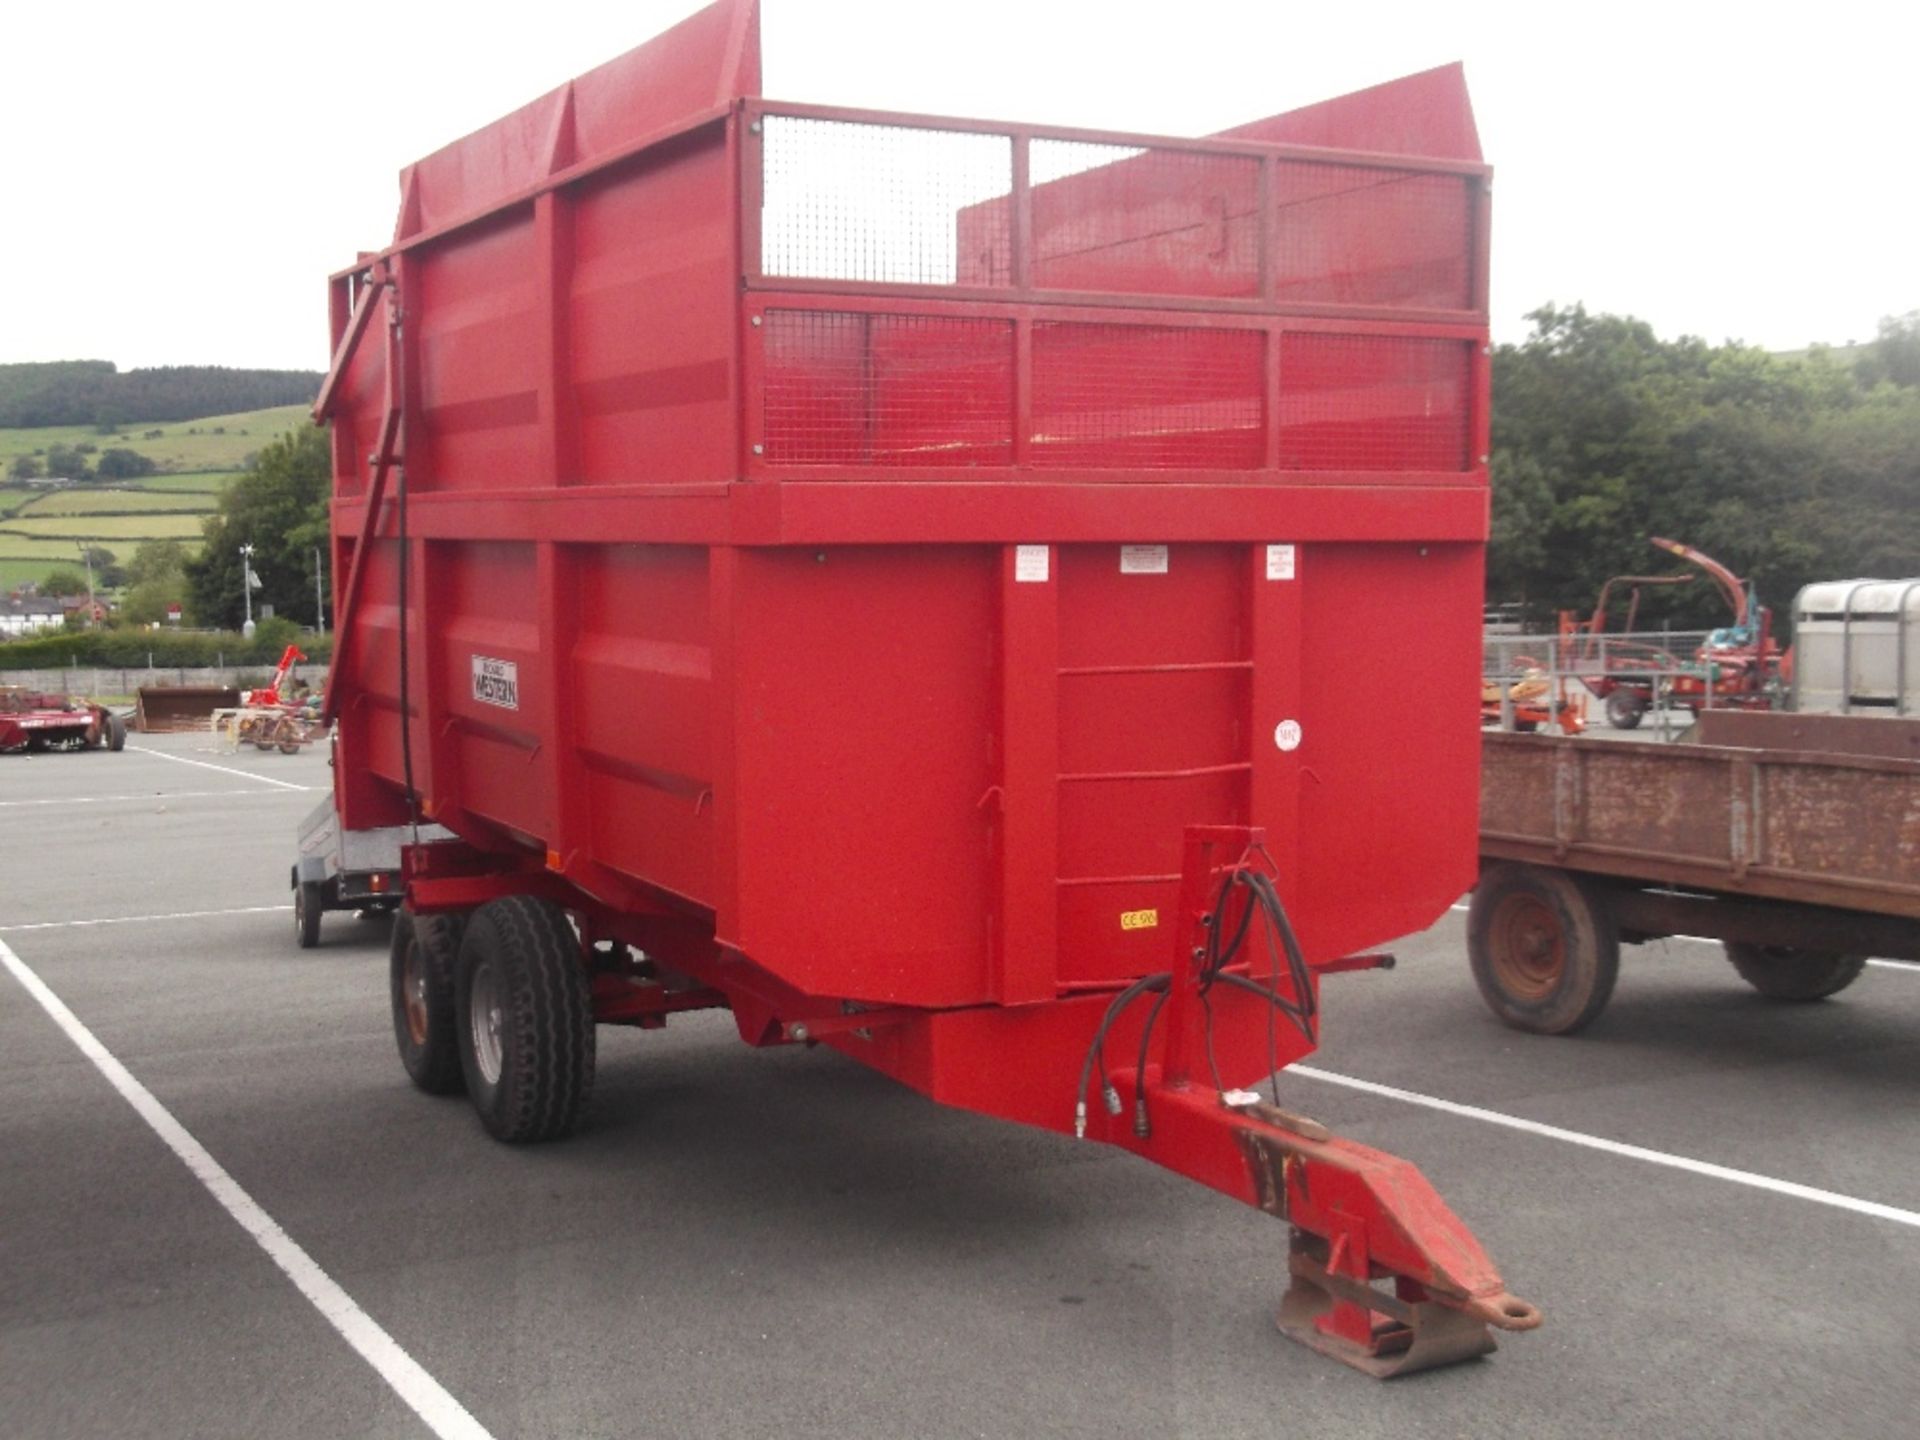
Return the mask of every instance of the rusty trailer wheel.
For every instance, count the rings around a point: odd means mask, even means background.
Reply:
[[[390,993],[397,1046],[406,1072],[416,1086],[430,1094],[456,1094],[464,1085],[456,1027],[454,980],[463,916],[447,913],[419,915],[404,907],[395,919],[390,948]]]
[[[1483,873],[1469,906],[1468,943],[1474,978],[1487,1005],[1505,1024],[1537,1034],[1567,1034],[1583,1028],[1599,1015],[1610,999],[1618,973],[1619,942],[1617,928],[1604,899],[1593,888],[1566,872],[1522,864],[1497,864]]]
[[[1811,1002],[1839,993],[1857,980],[1864,971],[1867,956],[1775,945],[1759,945],[1728,941],[1723,943],[1727,956],[1741,977],[1763,996],[1780,1001]]]

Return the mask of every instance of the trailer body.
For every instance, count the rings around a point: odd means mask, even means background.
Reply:
[[[1487,176],[1455,66],[1199,141],[839,109],[761,100],[755,6],[728,2],[407,169],[393,244],[333,277],[334,367],[316,409],[333,422],[338,815],[349,832],[398,825],[412,802],[459,841],[409,852],[409,901],[421,914],[532,894],[730,1007],[749,1042],[820,1040],[943,1101],[1064,1130],[1090,1035],[1120,993],[1166,971],[1168,1018],[1133,1086],[1185,1087],[1204,1019],[1216,1081],[1184,1140],[1174,1118],[1150,1140],[1099,1109],[1080,1125],[1250,1200],[1277,1186],[1284,1138],[1251,1163],[1217,1096],[1311,1049],[1311,1033],[1273,1039],[1270,1005],[1240,989],[1195,999],[1191,956],[1210,894],[1258,858],[1317,969],[1428,923],[1471,881],[1477,776],[1478,623],[1487,517]],[[1455,1268],[1434,1293],[1498,1295],[1497,1276],[1435,1198],[1437,1220],[1403,1222]],[[1417,751],[1350,673],[1362,658],[1432,701],[1434,719]],[[694,1001],[635,994],[596,976],[596,1015],[649,1024]],[[1346,1298],[1339,1323],[1363,1350],[1370,1320]],[[1115,1052],[1142,1038],[1142,1005],[1113,1029]],[[1537,1320],[1490,1303],[1473,1328]],[[1371,1277],[1359,1240],[1331,1264]]]
[[[433,843],[453,840],[452,834],[441,826],[402,824],[371,829],[349,829],[342,824],[332,797],[318,803],[301,822],[296,833],[296,857],[288,876],[295,899],[294,928],[300,948],[312,948],[320,942],[321,917],[330,910],[391,911],[403,900],[402,851],[408,843]]]
[[[1469,939],[1476,976],[1494,1012],[1524,1028],[1570,1031],[1597,1017],[1611,987],[1618,945],[1678,934],[1722,939],[1743,976],[1777,998],[1821,999],[1857,977],[1867,956],[1920,961],[1920,722],[1777,712],[1705,712],[1684,743],[1616,743],[1511,734],[1486,734],[1480,848],[1484,872],[1469,911]]]

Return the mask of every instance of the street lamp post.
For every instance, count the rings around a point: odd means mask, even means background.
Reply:
[[[252,617],[251,594],[254,582],[254,576],[251,561],[255,546],[249,543],[240,546],[239,550],[242,560],[243,597],[245,610],[245,617],[242,634],[250,639],[255,632],[255,624]]]

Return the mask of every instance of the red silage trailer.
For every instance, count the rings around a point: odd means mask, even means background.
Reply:
[[[1320,975],[1379,961],[1359,952],[1429,923],[1475,879],[1482,556],[1487,526],[1486,177],[1458,69],[1440,70],[1198,141],[846,110],[760,99],[756,7],[730,0],[405,170],[395,237],[332,279],[334,366],[316,412],[333,423],[339,815],[354,830],[432,819],[459,838],[407,849],[392,995],[402,1058],[427,1089],[466,1087],[491,1133],[515,1141],[568,1130],[591,1085],[594,1023],[660,1026],[674,1011],[727,1006],[748,1044],[822,1043],[946,1103],[1117,1144],[1288,1220],[1293,1231],[1283,1329],[1377,1374],[1488,1351],[1490,1330],[1538,1324],[1416,1170],[1242,1090],[1313,1050]],[[1417,743],[1360,672],[1432,700]]]

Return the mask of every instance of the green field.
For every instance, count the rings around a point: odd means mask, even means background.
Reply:
[[[24,560],[38,562],[42,569],[57,567],[81,569],[82,559],[78,542],[70,539],[23,535],[0,530],[0,560]],[[117,559],[129,558],[135,546],[123,540],[117,540],[104,546],[113,551]],[[37,573],[29,578],[40,578]]]
[[[30,514],[15,515],[0,523],[0,554],[10,548],[14,535],[55,537],[77,541],[100,541],[110,544],[117,541],[137,542],[151,538],[198,538],[202,534],[201,517],[194,514],[154,513],[129,515],[41,516]]]
[[[55,445],[90,444],[100,449],[121,448],[150,457],[167,473],[239,471],[246,457],[292,429],[311,423],[308,408],[295,405],[165,424],[130,423],[111,436],[99,434],[95,426],[0,429],[0,473],[18,455],[44,451]]]
[[[202,537],[202,520],[216,511],[221,492],[238,476],[247,457],[292,430],[310,423],[307,408],[296,405],[166,424],[129,424],[113,435],[100,435],[93,426],[0,429],[0,591],[43,579],[52,568],[80,568],[82,543],[106,548],[124,565],[146,539],[173,538],[197,551]],[[145,455],[162,468],[161,474],[50,491],[5,481],[6,470],[16,456],[83,444],[101,451],[116,447]]]
[[[212,501],[240,472],[228,472],[204,472],[156,475],[123,482],[127,486],[150,492],[165,492],[196,495],[208,498],[210,509]]]
[[[10,591],[16,587],[30,582],[36,584],[44,580],[47,574],[58,566],[50,559],[18,559],[0,555],[0,590]],[[72,558],[76,571],[81,563],[77,552]]]
[[[132,515],[162,512],[188,512],[211,513],[217,506],[218,495],[137,488],[108,490],[87,489],[62,491],[31,498],[14,512],[22,517]]]

